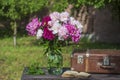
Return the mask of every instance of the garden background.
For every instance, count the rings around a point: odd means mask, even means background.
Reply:
[[[30,65],[35,63],[39,63],[38,65],[46,67],[45,66],[47,65],[46,60],[43,55],[44,51],[44,47],[42,42],[38,40],[37,41],[35,37],[28,36],[26,31],[25,28],[27,24],[33,17],[37,16],[40,18],[50,13],[50,12],[57,11],[61,12],[65,10],[67,11],[78,20],[80,21],[83,26],[83,30],[82,37],[79,43],[75,44],[73,44],[70,42],[66,43],[63,47],[64,65],[65,66],[70,67],[70,53],[71,55],[73,49],[75,48],[86,49],[120,49],[120,13],[120,9],[119,11],[120,5],[120,1],[118,0],[99,0],[101,1],[93,0],[64,0],[35,0],[37,1],[31,0],[25,0],[27,1],[21,0],[20,1],[14,0],[0,0],[0,80],[20,80],[24,67],[30,66]]]

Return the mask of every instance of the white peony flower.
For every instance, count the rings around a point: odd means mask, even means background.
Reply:
[[[43,33],[42,29],[38,29],[38,30],[36,35],[38,40],[39,39],[41,38]]]
[[[60,13],[56,12],[54,12],[50,14],[50,18],[54,21],[61,19],[60,18]]]
[[[60,15],[60,20],[63,22],[65,22],[69,20],[69,13],[67,12],[62,12]]]
[[[76,20],[72,17],[70,17],[69,23],[73,25],[75,25],[76,24]]]
[[[62,25],[58,22],[55,22],[51,28],[48,29],[53,31],[53,34],[57,34],[61,26]]]
[[[53,21],[48,21],[48,25],[50,26],[53,26]]]
[[[83,27],[79,21],[76,21],[75,23],[78,29],[82,30]]]
[[[67,38],[69,36],[67,34],[68,32],[67,28],[64,26],[62,26],[59,30],[58,34],[58,38],[59,40],[63,40]]]

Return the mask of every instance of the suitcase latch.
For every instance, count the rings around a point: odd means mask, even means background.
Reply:
[[[114,69],[116,65],[115,63],[110,63],[110,59],[109,56],[105,56],[103,59],[103,62],[100,63],[100,62],[96,65],[98,65],[102,68],[107,69]]]
[[[110,60],[108,56],[105,56],[103,59],[103,65],[105,66],[109,66],[110,64]]]
[[[79,64],[83,64],[83,57],[84,59],[83,55],[78,55],[77,62]]]

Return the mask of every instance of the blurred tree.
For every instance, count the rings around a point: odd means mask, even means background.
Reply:
[[[47,4],[47,8],[48,7],[50,11],[57,11],[61,12],[65,10],[67,8],[69,0],[48,0]]]
[[[107,5],[107,6],[110,5],[111,10],[112,8],[113,16],[114,16],[120,19],[120,13],[119,15],[120,11],[120,0],[48,0],[48,5],[50,10],[53,11],[59,11],[60,12],[64,10],[68,7],[69,4],[71,4],[75,7],[72,7],[77,10],[80,9],[81,6],[87,6],[85,7],[92,6],[95,8],[99,8],[104,7]]]
[[[113,16],[117,17],[117,19],[118,17],[120,21],[120,13],[119,15],[120,11],[120,0],[68,0],[69,5],[70,4],[73,4],[75,8],[79,8],[84,5],[85,6],[93,6],[95,8],[99,8],[107,6],[109,6],[113,13]]]
[[[46,4],[47,0],[0,0],[0,16],[3,16],[11,20],[11,24],[10,22],[11,27],[13,30],[14,31],[13,36],[14,42],[14,46],[16,46],[16,42],[17,30],[17,21],[22,19],[22,17],[26,17],[25,16],[34,12],[37,12],[38,11]]]
[[[79,8],[81,6],[86,5],[84,6],[90,5],[96,7],[94,8],[99,8],[104,6],[109,3],[113,1],[116,1],[114,0],[48,0],[48,4],[49,8],[53,11],[57,11],[55,10],[60,11],[62,11],[70,4],[74,5],[75,8]]]

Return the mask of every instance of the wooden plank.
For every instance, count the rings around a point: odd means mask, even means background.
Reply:
[[[21,77],[21,80],[120,80],[120,74],[91,74],[92,76],[88,78],[84,79],[80,78],[64,78],[60,76],[62,75],[52,75],[48,74],[44,75],[29,75],[25,74],[26,68],[25,68]],[[69,69],[70,69],[70,68],[69,67]]]

